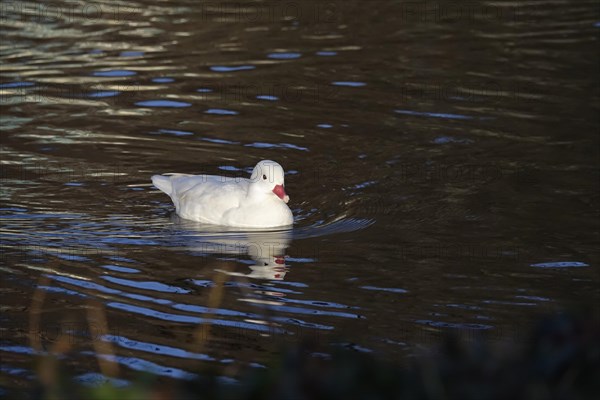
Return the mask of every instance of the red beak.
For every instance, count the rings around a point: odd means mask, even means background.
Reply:
[[[283,185],[276,185],[273,190],[273,194],[274,193],[281,199],[286,203],[288,203],[289,199],[289,197],[286,193],[284,189]]]

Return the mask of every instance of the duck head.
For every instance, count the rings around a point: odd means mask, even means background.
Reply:
[[[256,193],[267,194],[273,194],[286,203],[289,201],[289,196],[285,193],[284,174],[284,170],[279,163],[269,160],[262,160],[254,168],[250,179],[251,181],[251,190]]]

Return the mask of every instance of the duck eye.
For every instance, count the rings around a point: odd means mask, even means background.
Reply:
[[[265,174],[263,174],[263,180],[266,180],[267,178]]]

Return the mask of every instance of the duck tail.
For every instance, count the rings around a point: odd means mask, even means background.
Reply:
[[[172,183],[170,177],[166,176],[159,175],[155,175],[151,178],[154,185],[155,186],[163,192],[170,196],[172,194],[173,186],[172,188]]]

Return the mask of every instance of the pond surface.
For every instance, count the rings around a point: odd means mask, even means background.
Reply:
[[[496,340],[517,337],[541,313],[598,301],[599,53],[600,14],[595,1],[519,3],[512,1],[451,6],[433,2],[356,1],[324,2],[68,2],[45,5],[25,1],[2,4],[1,138],[2,300],[0,352],[3,382],[23,386],[36,377],[31,362],[36,351],[56,351],[63,337],[70,338],[65,355],[84,381],[97,378],[97,357],[117,359],[124,379],[143,369],[176,379],[189,379],[199,364],[231,365],[230,372],[266,364],[279,342],[315,340],[402,360],[437,341],[445,332],[482,333]],[[295,219],[292,231],[238,232],[179,220],[168,197],[150,185],[150,175],[170,172],[246,176],[260,159],[274,159],[286,168],[286,187]]]

